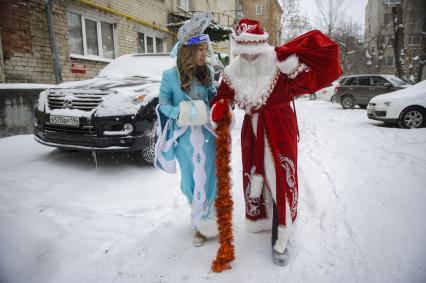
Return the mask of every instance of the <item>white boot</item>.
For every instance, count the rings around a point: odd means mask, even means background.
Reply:
[[[272,254],[273,261],[276,265],[285,266],[288,264],[289,260],[289,254],[288,249],[284,249],[286,250],[282,253],[277,252],[274,248]]]
[[[202,234],[198,231],[197,231],[194,236],[193,242],[193,246],[196,247],[200,247],[204,245],[207,240],[207,238]]]

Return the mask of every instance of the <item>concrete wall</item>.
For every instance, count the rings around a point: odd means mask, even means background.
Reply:
[[[23,90],[10,90],[0,89],[0,138],[20,134],[29,134],[33,133],[33,110],[37,105],[39,94],[42,90],[33,89]]]

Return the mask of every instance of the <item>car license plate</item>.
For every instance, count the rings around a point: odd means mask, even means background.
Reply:
[[[52,124],[70,126],[75,127],[79,127],[80,123],[79,122],[79,118],[77,117],[61,116],[51,115],[50,118],[50,123]]]

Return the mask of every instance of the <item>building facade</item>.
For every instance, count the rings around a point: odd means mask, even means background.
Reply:
[[[239,2],[243,16],[251,19],[258,20],[264,28],[269,35],[269,39],[268,42],[273,46],[278,46],[282,44],[281,40],[282,20],[283,11],[282,8],[277,0],[240,0]]]
[[[58,0],[52,5],[53,11],[54,32],[57,46],[61,76],[63,81],[68,81],[92,78],[107,64],[120,55],[132,53],[165,53],[169,51],[172,45],[174,34],[167,29],[167,3],[162,0],[130,0],[126,1],[114,0]],[[0,20],[0,30],[3,62],[0,66],[5,82],[20,82],[55,83],[55,74],[49,33],[45,0],[0,0],[0,9],[2,13]]]
[[[385,5],[383,1],[373,0],[369,0],[365,10],[365,20],[364,39],[366,47],[366,51],[370,72],[390,74],[395,74],[395,65],[394,50],[392,45],[392,41],[394,33],[393,18],[391,8]],[[422,44],[424,44],[425,38],[422,34],[426,11],[426,4],[424,0],[401,0],[402,19],[402,23],[404,27],[404,35],[402,57],[404,64],[405,79],[413,79],[416,75],[416,65],[418,65],[422,54]]]
[[[170,27],[191,17],[193,13],[208,10],[213,12],[216,31],[222,38],[213,44],[215,51],[229,54],[229,33],[235,22],[238,11],[238,0],[207,0],[203,1],[187,0],[72,0],[53,0],[52,11],[55,33],[61,81],[69,81],[93,78],[105,65],[121,55],[132,53],[169,53],[176,41],[176,33],[178,26],[174,29]],[[41,83],[56,83],[53,54],[48,26],[48,13],[46,7],[46,0],[0,0],[0,9],[2,13],[0,20],[0,51],[2,60],[0,60],[0,82]]]

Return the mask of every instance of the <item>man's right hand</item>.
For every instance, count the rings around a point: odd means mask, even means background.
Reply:
[[[213,105],[212,110],[211,117],[214,122],[218,122],[224,119],[228,114],[230,110],[229,104],[228,100],[222,99],[221,98],[218,102]]]

